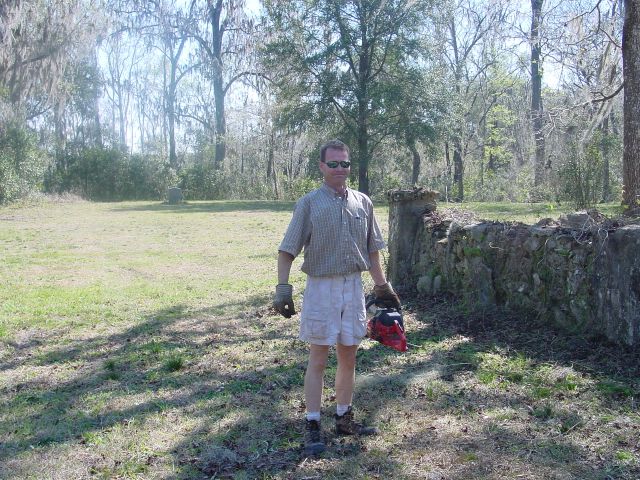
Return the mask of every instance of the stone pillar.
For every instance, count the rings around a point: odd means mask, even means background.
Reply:
[[[415,187],[411,190],[392,190],[387,193],[389,204],[389,260],[387,270],[387,276],[394,286],[400,288],[411,288],[415,285],[411,281],[411,274],[413,259],[413,251],[417,232],[423,225],[422,218],[425,213],[436,211],[436,199],[439,193],[435,191],[427,190],[421,187]]]
[[[604,324],[597,326],[605,331],[607,337],[615,342],[635,346],[640,345],[640,257],[637,253],[640,249],[640,225],[627,225],[608,234],[606,243],[600,241],[595,245],[600,246],[595,266],[596,290],[595,306],[598,313],[596,319]]]

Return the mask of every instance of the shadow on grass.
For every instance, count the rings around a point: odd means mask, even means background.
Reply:
[[[224,306],[196,312],[187,312],[184,306],[178,305],[149,315],[145,320],[122,332],[84,339],[67,339],[60,343],[53,332],[51,337],[18,345],[6,342],[13,350],[20,350],[20,359],[2,364],[3,370],[31,367],[37,370],[56,370],[66,364],[71,370],[68,380],[49,380],[46,375],[33,379],[28,377],[4,389],[3,415],[0,424],[0,432],[12,432],[13,439],[3,438],[0,458],[5,459],[35,446],[66,442],[98,428],[104,428],[128,418],[136,418],[158,410],[154,402],[143,402],[131,408],[104,411],[99,414],[85,414],[81,405],[88,395],[98,392],[109,392],[115,396],[130,395],[167,388],[174,389],[186,388],[191,393],[182,393],[167,401],[168,405],[182,405],[193,402],[200,394],[197,385],[199,381],[204,380],[222,385],[232,383],[243,376],[190,370],[187,365],[197,363],[199,354],[205,354],[223,345],[252,341],[263,336],[266,340],[276,335],[269,329],[259,332],[238,331],[223,317],[216,318],[211,312],[221,314]],[[198,323],[197,318],[203,318],[204,325],[189,331],[189,323],[181,329],[179,323],[195,319],[192,325]],[[247,300],[246,305],[253,305],[265,299],[261,296]],[[168,362],[173,358],[182,358],[183,365]]]
[[[162,456],[152,452],[140,459],[133,451],[125,461],[118,446],[106,447],[104,442],[123,443],[113,432],[129,431],[128,435],[147,435],[136,431],[148,422],[158,422],[167,415],[179,415],[199,428],[176,434],[178,440],[169,452],[176,478],[207,478],[242,472],[254,478],[261,472],[293,471],[302,460],[299,402],[306,360],[306,346],[297,340],[296,320],[273,319],[265,307],[266,297],[257,296],[232,307],[245,309],[240,315],[224,315],[224,305],[194,312],[181,305],[155,312],[128,329],[86,338],[58,338],[55,333],[35,343],[29,341],[13,347],[21,350],[19,359],[2,366],[6,371],[31,369],[35,374],[22,377],[0,391],[2,401],[0,457],[0,478],[19,478],[43,474],[38,459],[55,457],[57,451],[71,445],[83,451],[102,451],[102,457],[87,461],[86,472],[113,478],[151,471],[155,462],[166,461],[166,451]],[[324,458],[337,460],[361,452],[363,448],[359,443],[349,447],[336,442]],[[280,343],[277,351],[271,348],[275,341]],[[247,356],[255,351],[254,359]]]
[[[229,200],[220,201],[194,202],[187,202],[175,205],[159,202],[154,202],[132,205],[121,205],[115,204],[112,210],[118,212],[137,212],[141,211],[174,213],[199,213],[203,212],[218,213],[245,211],[293,212],[294,202],[286,201],[259,201],[237,200],[235,201]]]
[[[591,339],[570,334],[533,319],[503,311],[462,315],[456,308],[433,304],[428,306],[430,326],[411,333],[409,341],[422,345],[436,344],[460,337],[466,341],[454,344],[453,348],[432,355],[429,362],[412,365],[395,375],[373,377],[367,388],[376,392],[393,391],[427,405],[432,424],[404,437],[397,450],[423,448],[427,451],[445,446],[453,453],[441,470],[447,479],[524,478],[637,479],[640,474],[640,465],[636,462],[620,462],[620,449],[633,449],[640,418],[634,397],[640,394],[640,352],[605,343],[602,339]],[[544,386],[509,364],[517,364],[530,361],[529,369],[552,367],[562,374]],[[508,363],[492,372],[482,361],[498,352]],[[420,382],[421,388],[415,389],[414,378],[430,373],[436,385],[441,385],[441,391],[429,390],[429,382]],[[457,419],[455,432],[437,422],[441,417]],[[593,421],[611,424],[610,437],[600,424],[590,425]],[[471,378],[483,385],[480,389],[471,387]],[[411,414],[420,416],[419,408]]]
[[[127,330],[93,338],[47,339],[43,343],[23,345],[20,359],[10,368],[52,371],[67,366],[67,375],[55,378],[21,379],[2,391],[0,463],[0,477],[11,476],[12,468],[36,469],[31,460],[54,454],[56,448],[72,444],[74,448],[100,452],[89,459],[85,469],[91,474],[114,477],[136,474],[155,476],[157,465],[164,478],[327,478],[412,478],[402,459],[411,458],[419,467],[417,478],[514,478],[521,473],[542,472],[558,478],[604,478],[604,472],[616,472],[617,478],[633,478],[638,469],[617,466],[608,459],[589,466],[584,448],[571,435],[586,421],[580,413],[560,409],[530,415],[516,428],[486,415],[488,408],[525,411],[536,402],[516,390],[495,388],[476,391],[465,387],[464,378],[477,374],[481,355],[499,350],[514,356],[521,352],[537,363],[552,363],[613,380],[624,374],[636,374],[628,358],[603,366],[596,357],[615,354],[614,349],[585,341],[581,348],[572,337],[544,327],[524,335],[518,319],[495,316],[471,318],[457,314],[454,308],[434,307],[430,319],[410,332],[409,341],[420,346],[404,355],[375,343],[359,353],[356,405],[366,418],[381,422],[384,444],[380,446],[365,439],[340,439],[328,433],[329,449],[319,460],[304,461],[301,454],[302,387],[307,347],[297,340],[297,320],[275,317],[265,308],[266,296],[255,296],[241,304],[242,314],[227,314],[224,307],[193,312],[179,305],[151,314]],[[103,442],[118,442],[114,432],[136,437],[147,423],[159,422],[165,430],[177,418],[172,446],[159,451],[125,452]],[[443,391],[428,392],[423,378],[437,380]],[[445,429],[439,421],[444,418],[458,419],[455,431]],[[558,429],[551,436],[535,433],[551,427]],[[148,426],[158,437],[168,433]],[[126,471],[121,455],[131,457]],[[174,466],[171,474],[159,464]],[[329,415],[334,405],[328,404],[324,408]],[[333,354],[328,368],[336,368]],[[462,334],[468,338],[465,342],[456,341]],[[526,464],[528,471],[516,470]],[[398,422],[407,422],[404,431]]]

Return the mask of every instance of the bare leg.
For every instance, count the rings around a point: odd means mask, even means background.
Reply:
[[[310,347],[308,363],[304,381],[304,389],[306,408],[307,412],[319,412],[321,408],[321,402],[323,386],[324,372],[327,362],[329,346],[311,344]]]
[[[336,397],[337,404],[342,405],[351,405],[353,395],[355,380],[355,372],[357,345],[351,346],[342,345],[337,343],[337,362],[338,364],[335,383]]]

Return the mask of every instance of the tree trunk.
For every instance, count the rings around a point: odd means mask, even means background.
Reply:
[[[167,111],[166,110],[167,118],[169,142],[169,165],[174,171],[178,170],[176,149],[175,130],[176,117],[175,112],[175,73],[172,68],[172,76],[167,94],[167,99],[166,103]]]
[[[123,95],[125,94],[121,91],[123,90],[121,85],[118,85],[119,94],[118,97],[118,109],[119,131],[119,136],[120,148],[124,151],[126,151],[126,124],[125,126],[126,118],[125,109]]]
[[[214,76],[213,85],[215,101],[215,169],[222,169],[226,154],[226,132],[225,109],[225,94],[223,86],[222,71],[217,71]]]
[[[167,148],[168,138],[168,122],[167,115],[162,115],[162,146],[163,150],[162,154],[164,160],[165,149]],[[168,88],[167,75],[166,61],[166,56],[163,56],[163,91],[166,92]],[[166,101],[167,103],[167,97],[165,94],[163,97],[163,111],[166,112],[167,108]]]
[[[449,147],[449,143],[445,141],[445,158],[446,168],[445,201],[449,203],[449,198],[452,187],[452,173],[451,164],[452,166]]]
[[[482,143],[480,155],[479,168],[479,183],[481,191],[484,187],[484,178],[485,164],[484,166],[485,160],[485,156],[486,144]]]
[[[271,133],[269,137],[268,143],[267,158],[267,163],[266,178],[268,182],[270,180],[274,172],[274,158],[273,137],[273,133]]]
[[[421,159],[420,155],[417,149],[415,140],[408,140],[408,147],[412,155],[413,160],[412,165],[412,178],[411,182],[413,186],[417,185],[420,173]]]
[[[365,20],[361,20],[362,24],[361,28],[362,42],[359,58],[357,79],[358,83],[358,89],[357,93],[358,103],[358,111],[356,132],[358,148],[358,178],[359,182],[358,187],[359,191],[369,196],[369,181],[368,170],[370,158],[368,133],[369,105],[368,85],[370,70],[369,45],[367,41]]]
[[[275,155],[274,151],[275,147],[275,134],[272,129],[268,142],[267,174],[267,181],[272,178],[273,180],[274,192],[276,200],[280,200],[280,195],[277,168],[275,164]]]
[[[539,186],[543,183],[545,148],[545,142],[543,130],[543,110],[541,90],[542,91],[541,45],[539,33],[543,0],[531,0],[532,12],[531,41],[531,77],[532,89],[531,112],[535,146],[534,181],[534,186]]]
[[[606,202],[610,201],[611,194],[610,187],[610,182],[609,139],[609,116],[606,116],[602,123],[601,128],[602,135],[601,144],[601,153],[603,162],[602,165],[602,201]]]
[[[224,87],[223,72],[222,49],[222,42],[224,33],[224,29],[221,23],[221,17],[223,6],[222,0],[213,1],[209,0],[209,5],[210,21],[212,29],[212,50],[213,58],[211,59],[213,63],[213,87],[215,103],[215,150],[214,167],[217,169],[222,168],[226,154],[226,132],[225,109],[225,98],[226,92]]]
[[[145,152],[145,135],[147,135],[146,130],[145,116],[144,113],[142,103],[140,102],[137,109],[138,121],[140,133],[139,138],[139,144],[140,152],[143,153]]]
[[[363,193],[369,196],[369,179],[368,175],[369,155],[368,135],[366,121],[366,116],[358,121],[357,141],[358,147],[358,190]]]
[[[58,101],[54,106],[54,117],[55,139],[55,153],[57,168],[62,171],[66,171],[68,166],[67,164],[65,152],[66,148],[66,138],[63,112],[64,106]]]
[[[451,195],[451,199],[455,201],[463,201],[464,197],[463,175],[462,138],[462,134],[458,127],[456,127],[457,130],[453,139],[453,146],[454,150],[453,157],[453,182]],[[461,87],[462,69],[462,61],[459,54],[455,21],[452,19],[449,26],[455,62],[455,90],[458,96],[461,97],[462,91]],[[447,162],[449,166],[449,152],[447,148]],[[458,189],[456,193],[452,192],[454,188]],[[466,113],[463,117],[465,119]]]
[[[102,129],[100,115],[100,111],[98,107],[98,100],[97,97],[95,101],[94,120],[95,138],[96,146],[103,148],[104,144],[103,143]]]
[[[454,201],[462,202],[464,199],[463,170],[463,166],[462,147],[459,139],[455,139],[454,142],[453,167],[454,168],[453,181],[456,192],[452,197]]]
[[[169,164],[174,171],[178,171],[179,167],[176,149],[176,145],[175,132],[177,119],[176,110],[176,105],[178,82],[177,76],[181,54],[185,43],[185,39],[181,39],[178,48],[174,51],[173,47],[169,44],[168,48],[170,55],[170,78],[167,93],[167,114],[169,141]]]
[[[103,149],[103,143],[102,128],[100,114],[100,94],[98,93],[92,96],[93,125],[92,126],[91,138],[95,146]],[[91,56],[91,66],[97,71],[101,70],[99,69],[97,55],[95,49],[94,49]]]
[[[623,166],[623,204],[632,209],[640,206],[640,70],[640,0],[624,0],[625,14],[622,49],[623,57],[624,95],[624,143]]]
[[[245,136],[246,118],[243,114],[241,126],[240,151],[240,173],[243,174],[244,172],[244,160],[245,154],[244,156],[245,148]],[[248,97],[245,97],[244,106],[244,111],[247,112],[247,105]]]

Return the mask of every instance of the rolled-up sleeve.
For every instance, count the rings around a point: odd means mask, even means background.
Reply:
[[[296,204],[293,215],[283,239],[278,250],[289,253],[296,258],[305,245],[308,244],[311,234],[311,224],[309,212],[309,204],[308,197],[302,197]]]

